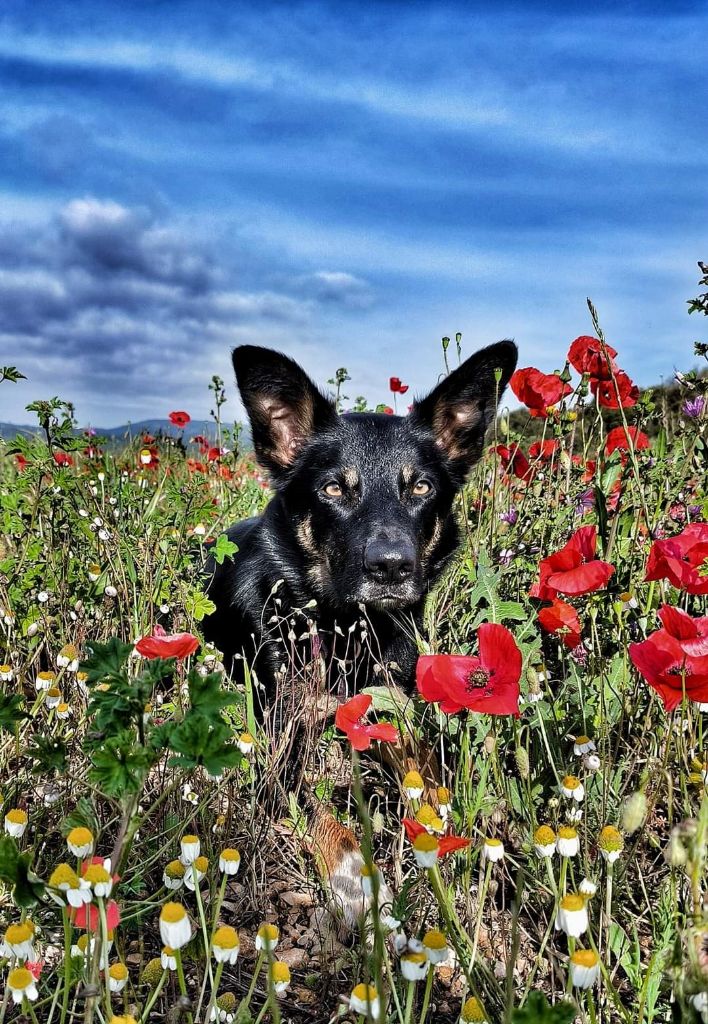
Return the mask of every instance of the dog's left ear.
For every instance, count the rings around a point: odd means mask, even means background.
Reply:
[[[504,340],[476,352],[450,374],[426,397],[414,403],[410,416],[413,423],[422,425],[431,431],[451,466],[456,479],[460,484],[481,454],[487,428],[494,418],[500,398],[514,371],[518,354],[516,345],[511,340]]]

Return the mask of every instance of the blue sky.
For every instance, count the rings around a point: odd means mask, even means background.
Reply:
[[[269,345],[293,354],[322,383],[342,364],[353,374],[347,393],[386,401],[388,376],[398,375],[420,394],[433,384],[441,368],[439,337],[463,332],[463,353],[505,336],[517,339],[523,365],[558,368],[573,337],[591,331],[584,298],[592,296],[621,365],[644,386],[691,366],[702,324],[687,316],[685,303],[697,290],[697,260],[708,258],[706,4],[345,3],[129,2],[5,2],[0,23],[0,361],[17,364],[31,379],[0,392],[0,418],[26,422],[25,404],[56,393],[75,402],[80,421],[110,425],[183,407],[197,417],[209,412],[207,382],[217,372],[229,382],[230,415],[240,415],[230,371],[229,348],[243,341]]]

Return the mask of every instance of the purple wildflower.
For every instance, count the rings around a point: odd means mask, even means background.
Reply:
[[[698,418],[703,414],[706,404],[705,399],[701,396],[694,397],[696,398],[686,400],[683,404],[682,409],[684,415],[689,418]]]
[[[511,508],[504,512],[500,513],[499,517],[500,521],[504,522],[512,526],[517,522],[518,517],[518,513],[515,508]]]

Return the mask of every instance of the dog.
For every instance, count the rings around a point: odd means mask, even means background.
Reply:
[[[256,459],[269,474],[275,493],[263,514],[232,526],[226,535],[238,548],[233,560],[207,563],[208,592],[217,610],[204,621],[205,635],[222,653],[231,670],[240,655],[260,682],[266,707],[316,659],[323,666],[326,688],[344,699],[377,678],[411,692],[425,598],[450,562],[459,544],[459,529],[453,509],[454,499],[483,449],[485,434],[516,364],[517,348],[509,339],[476,352],[440,382],[427,396],[414,402],[407,417],[368,412],[338,414],[334,401],[322,393],[299,365],[281,353],[248,344],[235,349],[232,355],[237,383],[250,422]]]
[[[217,608],[203,623],[205,635],[222,653],[227,670],[257,681],[262,715],[268,716],[273,735],[290,732],[290,746],[285,756],[289,790],[298,788],[305,774],[306,740],[297,732],[324,690],[340,701],[377,682],[411,695],[426,597],[449,564],[459,545],[459,531],[453,501],[483,450],[485,434],[516,365],[517,346],[507,339],[476,352],[412,406],[407,416],[367,413],[338,413],[335,403],[323,394],[298,364],[279,352],[246,344],[232,353],[238,387],[249,418],[256,460],[268,472],[275,493],[262,515],[231,526],[226,535],[238,548],[232,560],[207,561],[208,593]],[[354,834],[310,797],[310,846],[331,895],[330,908],[351,932],[368,908],[360,885],[364,858]],[[382,883],[380,905],[391,905],[391,893]]]

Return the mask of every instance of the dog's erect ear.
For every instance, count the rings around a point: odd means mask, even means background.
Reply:
[[[251,424],[254,447],[258,461],[274,475],[291,465],[301,448],[314,433],[333,423],[337,415],[334,403],[322,394],[300,366],[288,357],[276,351],[256,346],[245,345],[234,349],[232,356],[238,387]]]
[[[480,350],[471,356],[448,376],[426,397],[415,402],[410,415],[412,423],[422,425],[432,431],[439,446],[451,464],[456,479],[461,483],[469,470],[481,455],[486,430],[495,415],[500,398],[514,371],[517,360],[517,346],[511,341],[505,340]]]

